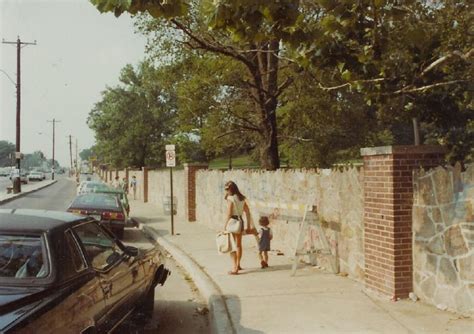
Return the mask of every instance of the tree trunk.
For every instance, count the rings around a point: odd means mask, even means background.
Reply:
[[[278,149],[276,113],[278,97],[278,73],[279,65],[277,55],[279,51],[279,40],[274,40],[266,43],[258,48],[263,51],[257,51],[255,56],[252,60],[255,65],[251,70],[254,82],[254,90],[253,95],[256,102],[256,108],[261,116],[260,131],[262,140],[259,146],[260,160],[261,168],[269,170],[277,170],[280,166],[280,161]]]

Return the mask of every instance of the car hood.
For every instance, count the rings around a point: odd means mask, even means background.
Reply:
[[[45,288],[32,288],[24,287],[20,288],[14,287],[4,287],[6,286],[0,288],[0,331],[4,330],[8,326],[16,321],[35,307],[43,300]]]

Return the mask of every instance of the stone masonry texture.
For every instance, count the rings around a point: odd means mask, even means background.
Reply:
[[[307,204],[316,205],[323,223],[324,230],[333,252],[337,251],[339,258],[340,271],[348,273],[350,277],[359,281],[364,280],[363,227],[363,172],[355,168],[341,170],[285,170],[271,171],[237,170],[224,171],[210,170],[201,170],[196,173],[196,217],[198,222],[213,228],[222,230],[224,226],[224,220],[226,205],[224,198],[224,183],[230,180],[235,181],[243,194],[251,201],[262,201],[268,203]],[[287,256],[291,257],[294,251],[301,217],[289,216],[293,213],[275,209],[271,210],[250,205],[253,220],[257,223],[259,216],[266,215],[270,216],[271,227],[274,233],[274,238],[272,242],[272,249],[281,251]],[[313,238],[317,246],[319,241],[316,231],[312,229],[308,234],[308,238]],[[326,268],[330,268],[326,258],[320,257],[318,263]]]
[[[447,308],[460,313],[474,314],[474,164],[468,166],[463,173],[461,167],[458,163],[453,167],[439,167],[433,170],[416,172],[414,182],[413,233],[413,249],[414,291],[423,300],[434,305]]]
[[[148,202],[153,204],[160,209],[160,212],[164,212],[163,202],[167,196],[170,196],[170,174],[169,170],[150,170],[148,173]],[[175,169],[173,172],[173,194],[177,200],[177,216],[179,222],[185,219],[185,202],[184,171]]]

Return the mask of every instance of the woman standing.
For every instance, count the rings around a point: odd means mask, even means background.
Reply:
[[[239,270],[242,270],[240,263],[242,256],[242,233],[244,229],[244,224],[242,216],[245,213],[247,223],[250,224],[250,212],[247,204],[245,200],[246,198],[239,190],[236,184],[229,180],[225,185],[225,191],[226,193],[225,198],[227,202],[227,209],[226,220],[224,229],[227,230],[227,226],[230,219],[233,218],[240,221],[240,227],[238,232],[233,232],[232,236],[235,242],[236,250],[230,253],[233,264],[232,270],[228,272],[231,275],[237,275]]]

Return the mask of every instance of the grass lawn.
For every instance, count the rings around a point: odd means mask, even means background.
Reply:
[[[259,164],[251,160],[249,156],[245,155],[240,155],[242,156],[233,157],[232,160],[232,167],[241,169],[244,168],[260,168]],[[229,165],[229,158],[223,157],[221,158],[217,158],[213,160],[209,163],[209,168],[212,169],[227,169]]]

